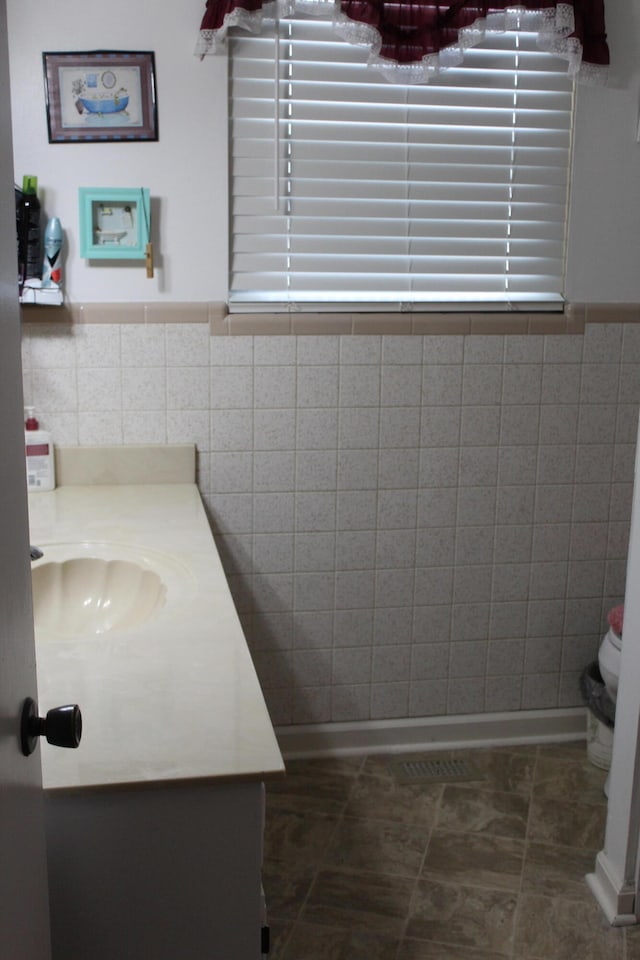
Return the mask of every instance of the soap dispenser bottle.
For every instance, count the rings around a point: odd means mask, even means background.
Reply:
[[[54,448],[50,432],[39,429],[39,423],[35,416],[33,407],[28,407],[24,409],[26,414],[25,427],[25,446],[27,486],[29,492],[54,490],[55,486]]]

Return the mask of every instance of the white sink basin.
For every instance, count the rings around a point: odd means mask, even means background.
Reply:
[[[35,630],[38,637],[53,636],[72,638],[82,636],[88,638],[135,628],[148,620],[165,606],[170,586],[174,595],[176,586],[186,582],[189,572],[171,557],[121,544],[84,542],[77,544],[58,544],[40,545],[44,556],[32,565],[32,586]]]

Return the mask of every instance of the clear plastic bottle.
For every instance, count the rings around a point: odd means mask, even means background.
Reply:
[[[50,432],[39,429],[39,423],[35,416],[33,407],[26,407],[25,434],[25,446],[27,486],[29,492],[49,491],[55,489],[55,475],[54,448]]]

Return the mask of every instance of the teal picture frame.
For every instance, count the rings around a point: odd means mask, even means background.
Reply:
[[[79,187],[80,229],[80,254],[84,259],[112,260],[145,259],[147,245],[150,241],[150,191],[146,188],[101,188]]]

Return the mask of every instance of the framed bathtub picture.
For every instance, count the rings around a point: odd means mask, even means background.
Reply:
[[[94,188],[80,187],[79,192],[80,222],[80,251],[83,258],[101,260],[115,260],[146,259],[146,246],[150,241],[150,191],[146,188]]]
[[[158,140],[155,64],[154,52],[97,50],[89,52],[43,52],[43,62],[49,143],[153,141]]]

